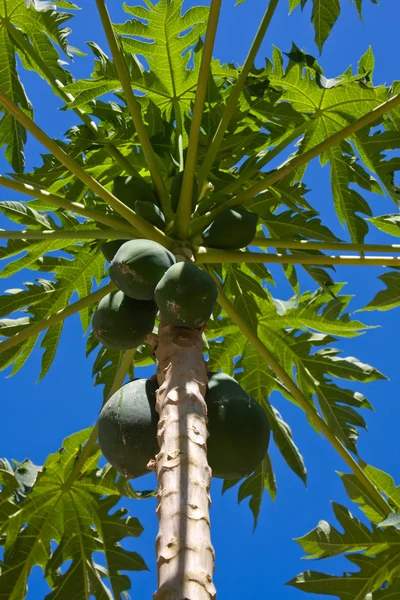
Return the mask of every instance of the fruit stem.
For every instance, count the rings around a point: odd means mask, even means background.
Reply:
[[[216,274],[212,269],[207,269],[210,274],[214,279],[219,289],[218,302],[232,321],[236,324],[243,334],[259,353],[306,414],[309,419],[315,426],[328,440],[347,465],[358,479],[368,495],[369,499],[379,513],[385,519],[392,510],[389,505],[368,477],[362,468],[355,460],[341,442],[331,431],[329,427],[306,398],[289,375],[257,336],[252,329],[241,316],[230,301],[223,292],[223,287],[220,280]]]

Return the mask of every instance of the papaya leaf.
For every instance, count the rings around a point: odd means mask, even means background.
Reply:
[[[393,271],[384,274],[378,277],[386,286],[386,289],[379,291],[376,295],[362,310],[367,310],[371,311],[373,310],[386,311],[398,307],[400,304],[400,273]]]
[[[389,214],[368,219],[368,221],[374,225],[380,230],[388,234],[393,236],[400,237],[400,215],[396,214]]]
[[[307,571],[292,579],[289,584],[305,592],[336,596],[342,600],[358,600],[397,597],[400,571],[399,563],[400,553],[400,533],[396,525],[399,515],[393,513],[383,522],[379,524],[379,514],[362,489],[357,487],[354,475],[341,475],[351,499],[356,502],[372,522],[369,527],[351,514],[350,510],[339,504],[333,502],[335,516],[344,532],[342,533],[326,521],[320,521],[315,529],[304,536],[296,540],[307,553],[307,559],[322,559],[343,555],[359,570],[355,572],[346,572],[342,575],[335,576],[313,571]],[[363,468],[375,476],[373,481],[379,489],[384,489],[389,497],[396,498],[396,506],[398,507],[399,492],[390,476],[364,464]]]
[[[32,108],[27,97],[16,67],[16,53],[26,69],[33,70],[45,77],[40,66],[29,57],[20,42],[21,37],[43,59],[55,78],[64,84],[71,80],[71,76],[62,65],[56,46],[60,47],[70,58],[75,50],[68,45],[67,39],[70,29],[62,26],[72,15],[68,13],[57,11],[56,5],[45,1],[23,2],[16,0],[3,0],[0,9],[0,18],[2,25],[0,32],[0,62],[2,66],[0,80],[0,89],[29,116],[32,117]],[[16,172],[23,172],[25,163],[24,154],[24,146],[26,142],[26,133],[24,127],[17,122],[12,116],[5,112],[0,120],[0,147],[6,146],[5,157]]]
[[[290,427],[283,419],[279,412],[265,400],[264,405],[267,412],[269,419],[274,440],[275,443],[287,464],[293,471],[303,482],[306,486],[307,480],[307,472],[302,455],[293,440],[292,432]]]
[[[340,0],[312,0],[312,10],[311,19],[314,27],[315,35],[315,41],[321,53],[324,45],[331,32],[332,29],[340,15],[340,11],[341,5]],[[291,12],[300,5],[301,5],[302,10],[307,3],[307,0],[289,0],[289,10]],[[356,8],[361,19],[362,16],[362,0],[355,0]],[[377,0],[370,0],[374,4],[378,4]]]
[[[276,493],[275,480],[272,472],[271,475],[271,464],[268,455],[267,455],[257,468],[254,473],[241,484],[238,491],[238,503],[242,502],[246,498],[250,497],[249,506],[253,514],[254,522],[254,530],[256,529],[263,495],[265,489],[271,489],[272,493],[272,499],[274,499]]]
[[[350,552],[365,552],[365,556],[373,556],[387,550],[391,545],[395,547],[400,545],[400,534],[392,532],[388,535],[379,528],[372,524],[372,531],[363,523],[358,519],[352,515],[348,509],[342,505],[333,502],[332,506],[335,516],[343,530],[344,533],[340,533],[337,528],[333,527],[327,521],[320,521],[317,527],[304,536],[295,540],[300,544],[302,548],[307,554],[308,559],[327,558]]]
[[[92,594],[98,597],[110,598],[110,592],[103,579],[108,576],[114,598],[124,598],[126,590],[130,588],[130,581],[121,571],[139,571],[147,568],[139,554],[123,549],[119,542],[122,538],[139,536],[143,530],[137,519],[130,517],[125,509],[114,510],[122,495],[134,496],[123,483],[127,493],[120,493],[124,489],[115,482],[115,471],[112,480],[108,469],[104,478],[97,465],[100,454],[98,447],[94,448],[78,480],[71,475],[82,446],[88,438],[90,430],[84,430],[65,439],[61,449],[47,458],[41,476],[34,481],[29,492],[20,504],[14,506],[14,510],[3,527],[6,536],[4,557],[0,579],[0,598],[21,598],[25,596],[27,580],[33,567],[37,565],[42,567],[53,590],[46,598],[87,597]],[[19,483],[15,474],[15,483],[10,480],[11,474],[7,469],[8,487],[3,485],[2,493],[9,494]],[[106,568],[100,567],[94,560],[94,552],[103,552]],[[52,543],[56,542],[57,546],[53,552]],[[66,570],[59,571],[67,563]]]

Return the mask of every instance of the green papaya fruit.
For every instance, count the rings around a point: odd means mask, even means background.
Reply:
[[[254,238],[256,233],[258,221],[258,215],[248,211],[242,207],[226,208],[203,232],[203,240],[206,246],[222,249],[240,249],[250,244]]]
[[[98,423],[98,438],[100,447],[104,456],[113,467],[127,478],[135,478],[150,472],[146,465],[159,451],[157,440],[157,429],[158,415],[155,409],[155,393],[159,384],[151,380],[136,379],[123,386],[111,396],[102,409]]]
[[[118,176],[114,179],[112,191],[113,195],[134,211],[134,205],[136,200],[150,202],[154,204],[158,204],[158,199],[151,185],[145,181],[142,177],[136,176]]]
[[[266,455],[270,437],[270,427],[268,417],[262,406],[249,396],[236,380],[224,373],[209,373],[209,379],[205,399],[207,404],[209,437],[207,443],[209,463],[212,468],[214,478],[234,479],[245,477],[253,472]]]
[[[122,292],[118,290],[106,295],[100,302],[93,316],[92,323],[93,331],[96,337],[105,347],[113,349],[124,350],[135,348],[144,342],[146,335],[152,332],[155,323],[155,319],[157,312],[157,307],[155,303],[151,301],[145,301],[135,300],[127,296]]]
[[[161,230],[164,231],[166,227],[166,223],[164,215],[160,209],[157,205],[146,201],[140,200],[136,200],[134,204],[134,209],[137,215],[143,218],[150,223],[151,223]]]
[[[179,262],[170,267],[166,272],[155,288],[155,300],[163,316],[173,325],[194,328],[200,327],[209,319],[218,296],[218,290],[216,284],[210,275],[191,263]]]
[[[155,288],[164,274],[175,261],[174,255],[158,243],[148,240],[138,239],[129,241],[122,245],[115,255],[110,267],[110,278],[117,286],[121,290],[129,297],[139,300],[153,300]]]
[[[173,212],[176,213],[177,209],[183,181],[184,171],[181,171],[176,174],[173,179],[171,186],[171,207]],[[195,176],[193,183],[192,190],[192,196],[191,200],[192,204],[192,211],[193,213],[196,207],[199,194],[198,181]]]
[[[210,435],[207,441],[208,461],[214,478],[237,479],[245,477],[253,472],[266,455],[270,437],[270,426],[265,410],[245,392],[238,382],[224,373],[210,373],[205,398],[208,414],[208,430]],[[157,435],[158,415],[155,410],[157,381],[140,379],[132,381],[125,385],[110,398],[102,409],[99,420],[99,443],[105,458],[121,473],[130,479],[148,473],[147,464],[158,452]]]
[[[119,249],[125,242],[130,241],[128,240],[111,240],[109,241],[103,242],[100,246],[100,248],[103,254],[107,261],[111,262]]]

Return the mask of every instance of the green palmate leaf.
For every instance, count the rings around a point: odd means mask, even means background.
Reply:
[[[7,327],[11,336],[23,323],[31,325],[36,322],[47,318],[68,306],[73,295],[77,294],[80,298],[84,298],[92,291],[93,281],[99,284],[104,272],[104,259],[99,252],[92,252],[86,247],[82,247],[78,253],[69,249],[73,259],[44,257],[29,267],[55,273],[55,283],[47,280],[39,279],[34,283],[26,283],[26,289],[13,289],[0,298],[0,316],[7,316],[17,311],[23,311],[32,315],[28,323],[17,320],[1,322],[3,334],[7,334]],[[21,344],[7,351],[0,354],[0,368],[4,369],[14,362],[13,375],[24,365],[34,348],[40,334],[36,334]],[[42,360],[41,378],[45,375],[50,367],[55,355],[62,329],[62,324],[58,324],[51,327],[42,340],[41,347],[45,350]],[[84,331],[88,329],[91,317],[90,308],[86,308],[79,313]]]
[[[108,398],[114,382],[115,376],[123,360],[125,352],[123,351],[109,349],[102,346],[100,348],[93,365],[93,369],[92,374],[95,378],[94,385],[104,385],[103,392],[104,403]],[[88,337],[87,350],[87,356],[98,344],[92,331]],[[133,367],[131,367],[128,373],[128,376],[133,377]]]
[[[315,32],[315,41],[320,51],[322,51],[323,46],[330,34],[332,29],[340,15],[340,9],[341,5],[340,0],[312,0],[312,15],[311,17]],[[289,0],[289,6],[290,12],[292,11],[300,5],[302,9],[307,4],[307,0]],[[362,11],[362,0],[355,0],[356,7],[361,19]],[[374,4],[378,4],[377,0],[370,0]]]
[[[306,484],[307,480],[307,472],[302,455],[293,440],[292,432],[288,424],[283,419],[278,411],[266,401],[263,406],[266,408],[269,419],[274,440],[285,461],[297,476]]]
[[[246,320],[247,323],[255,330],[257,329],[258,317],[260,312],[256,301],[256,297],[269,298],[264,288],[260,285],[260,281],[255,278],[249,269],[235,264],[227,264],[223,265],[224,287],[224,291],[230,298],[235,307]]]
[[[321,52],[324,44],[330,33],[332,28],[340,14],[340,5],[339,0],[332,0],[328,3],[327,0],[313,0],[312,20],[315,28],[315,40]]]
[[[296,539],[310,559],[323,558],[331,557],[350,552],[365,552],[365,556],[374,556],[389,549],[390,547],[400,549],[400,534],[392,531],[388,534],[375,526],[372,526],[372,531],[363,523],[359,519],[355,518],[347,508],[334,502],[332,504],[335,516],[343,530],[341,534],[337,528],[333,527],[326,521],[320,521],[317,527],[303,537]]]
[[[263,494],[265,488],[272,490],[272,495],[273,500],[276,494],[275,480],[272,472],[271,471],[271,464],[268,456],[260,463],[255,472],[242,483],[238,491],[238,501],[241,502],[246,498],[250,497],[249,505],[254,517],[254,530],[257,526],[258,518],[260,511]]]
[[[365,220],[361,215],[365,215],[372,216],[372,212],[369,206],[359,192],[350,187],[350,183],[356,183],[362,187],[366,188],[366,178],[363,178],[363,174],[359,166],[341,150],[344,146],[338,147],[332,149],[327,153],[330,161],[332,191],[337,215],[342,224],[346,224],[353,242],[358,243],[363,242],[368,230],[368,226]],[[373,190],[368,181],[369,190]]]
[[[342,284],[337,284],[328,290],[320,289],[313,293],[306,292],[299,298],[294,298],[288,301],[274,300],[274,306],[263,305],[261,310],[262,314],[260,322],[274,329],[280,329],[288,327],[293,329],[312,330],[342,337],[353,337],[370,328],[362,323],[351,319],[348,313],[342,314],[351,300],[351,296],[338,295],[343,286]]]
[[[397,237],[400,237],[400,215],[396,214],[390,214],[369,218],[368,220],[379,229],[384,232]]]
[[[337,237],[324,225],[322,225],[321,221],[314,213],[310,211],[293,213],[292,211],[285,211],[275,215],[271,213],[268,215],[260,215],[262,221],[268,230],[271,237],[275,238],[294,239],[302,238],[311,240],[332,241],[339,241]],[[257,213],[257,202],[251,208]]]
[[[396,486],[392,477],[383,471],[369,465],[362,463],[363,468],[366,473],[371,480],[375,485],[387,498],[392,507],[398,511],[400,508],[400,486]]]
[[[392,272],[385,273],[378,278],[386,285],[386,289],[379,291],[375,297],[365,306],[363,310],[376,310],[383,311],[398,307],[400,304],[400,273],[394,271]]]
[[[122,598],[130,587],[129,579],[121,571],[136,571],[148,568],[138,553],[123,549],[119,542],[122,538],[139,536],[143,530],[138,520],[128,516],[125,509],[114,510],[122,495],[134,497],[134,493],[125,482],[123,488],[109,470],[98,471],[97,464],[100,454],[99,448],[95,447],[79,478],[70,478],[82,445],[88,438],[90,430],[85,430],[66,438],[61,449],[46,460],[43,473],[33,485],[32,490],[19,505],[14,505],[14,509],[3,526],[3,531],[6,535],[5,551],[0,580],[0,598],[10,600],[22,600],[25,596],[27,579],[33,567],[37,565],[42,567],[53,590],[46,598],[74,598],[86,600],[91,596],[98,598],[110,598],[110,592],[104,580],[108,576],[114,599]],[[95,563],[94,552],[103,552],[106,568]],[[17,483],[11,482],[1,492],[8,494]],[[58,546],[52,551],[54,541]],[[60,570],[65,564],[67,569]]]
[[[63,24],[72,16],[67,13],[61,13],[56,10],[56,6],[44,1],[28,2],[20,2],[16,0],[3,0],[0,4],[0,19],[2,23],[0,30],[0,89],[28,115],[32,117],[32,109],[21,82],[17,71],[15,54],[17,53],[24,67],[35,71],[44,76],[40,66],[29,57],[21,44],[21,40],[31,47],[36,54],[41,57],[56,79],[65,84],[72,78],[62,65],[55,46],[59,46],[66,54],[71,55],[73,49],[69,47],[67,42],[68,28],[63,28]],[[25,162],[23,149],[26,141],[26,131],[9,113],[4,113],[0,121],[0,147],[6,146],[5,157],[17,172],[23,172]]]
[[[379,589],[384,583],[393,579],[398,573],[398,566],[395,562],[399,560],[399,552],[391,557],[384,554],[375,559],[363,556],[353,555],[347,559],[360,569],[356,572],[347,573],[342,576],[334,576],[312,571],[306,571],[289,582],[289,584],[305,592],[337,597],[341,600],[364,600],[371,597],[371,592]]]
[[[378,526],[373,523],[379,522],[379,515],[371,501],[367,502],[363,491],[358,489],[354,476],[342,476],[349,495],[372,521],[370,528],[352,515],[344,506],[334,503],[333,506],[335,515],[342,529],[343,533],[325,521],[320,521],[316,528],[303,537],[296,540],[308,554],[307,558],[321,559],[346,554],[346,559],[358,568],[358,572],[347,572],[339,576],[328,575],[313,571],[306,571],[288,583],[306,592],[317,593],[324,595],[333,595],[343,600],[374,600],[378,598],[397,597],[400,568],[400,533],[397,527],[398,514],[392,514]],[[388,496],[394,498],[393,507],[399,507],[399,489],[395,487],[393,480],[390,476],[367,465],[363,465],[364,470],[374,477],[371,478],[379,490],[383,489]]]
[[[167,105],[172,102],[174,98],[178,98],[181,103],[187,106],[190,97],[194,98],[193,94],[197,81],[197,72],[193,70],[187,70],[187,66],[192,56],[193,50],[199,39],[205,32],[209,9],[205,6],[196,6],[189,9],[182,15],[182,0],[177,1],[172,4],[165,0],[158,3],[146,2],[146,8],[124,4],[124,10],[135,18],[131,21],[115,27],[116,31],[123,35],[123,44],[128,52],[145,56],[150,66],[151,71],[167,97],[159,97],[157,101]]]
[[[158,108],[169,117],[173,109],[178,111],[182,120],[183,111],[190,109],[190,104],[194,97],[197,80],[199,59],[198,53],[202,46],[197,45],[199,39],[205,32],[209,8],[200,6],[192,7],[181,16],[182,8],[182,0],[173,3],[164,0],[154,5],[149,1],[145,7],[124,5],[125,12],[135,17],[130,21],[114,26],[115,31],[121,35],[122,44],[126,52],[126,59],[134,88],[146,94],[148,99],[153,100]],[[90,44],[98,59],[95,64],[95,69],[90,80],[77,81],[67,87],[67,91],[73,94],[75,100],[68,106],[73,107],[81,106],[108,92],[117,90],[121,87],[114,66],[96,44]],[[150,66],[150,72],[146,71],[135,55],[144,56]],[[187,69],[187,65],[194,58],[196,69]]]
[[[357,454],[356,442],[359,434],[357,427],[361,427],[366,429],[366,424],[363,418],[353,407],[358,408],[372,408],[367,399],[360,393],[340,388],[333,384],[321,384],[316,389],[317,396],[323,417],[331,430],[337,438],[341,440],[348,449]]]

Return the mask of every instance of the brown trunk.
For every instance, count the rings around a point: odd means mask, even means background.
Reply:
[[[157,410],[160,416],[158,435],[160,451],[156,458],[156,471],[158,479],[158,504],[159,532],[156,542],[158,577],[158,590],[154,596],[154,600],[211,600],[217,596],[212,580],[214,565],[214,552],[210,538],[209,506],[210,502],[209,490],[212,473],[208,465],[206,450],[207,428],[206,405],[204,399],[207,382],[207,371],[203,356],[203,344],[201,330],[178,328],[162,322],[159,329],[158,347],[156,353],[159,362],[157,376],[159,387],[157,395]]]

